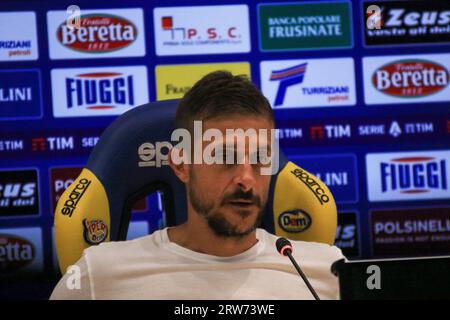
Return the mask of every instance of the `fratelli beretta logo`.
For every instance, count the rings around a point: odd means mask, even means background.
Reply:
[[[263,51],[286,50],[301,50],[331,48],[347,48],[353,46],[353,42],[351,28],[351,6],[349,2],[342,2],[337,2],[300,3],[286,4],[262,4],[258,6],[258,13],[260,37],[260,49]]]

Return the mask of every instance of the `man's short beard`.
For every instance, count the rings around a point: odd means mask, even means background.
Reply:
[[[212,203],[208,203],[200,199],[195,192],[192,187],[196,182],[193,174],[190,174],[191,184],[188,188],[190,203],[195,211],[206,219],[209,226],[217,236],[222,237],[231,238],[229,237],[240,238],[245,237],[257,229],[261,222],[264,210],[262,209],[265,207],[260,205],[261,210],[257,213],[257,217],[253,225],[245,230],[241,231],[239,229],[228,222],[220,210],[212,211],[214,204]],[[243,217],[247,216],[250,211],[243,209],[237,212]]]
[[[218,236],[224,237],[228,237],[241,238],[248,235],[258,228],[260,224],[262,218],[263,210],[260,210],[257,215],[257,217],[254,224],[246,230],[242,231],[239,230],[228,222],[220,212],[221,211],[210,213],[209,215],[205,216],[207,220],[209,226],[214,232]]]

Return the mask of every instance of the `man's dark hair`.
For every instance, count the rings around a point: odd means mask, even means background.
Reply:
[[[248,116],[262,115],[274,122],[273,112],[269,102],[262,94],[258,88],[244,75],[233,75],[227,71],[215,71],[205,76],[194,85],[184,96],[179,103],[176,115],[176,124],[177,128],[185,128],[192,132],[193,122],[196,120],[206,120],[236,114]]]

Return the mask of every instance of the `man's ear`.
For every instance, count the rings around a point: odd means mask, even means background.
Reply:
[[[175,147],[174,147],[170,150],[168,160],[169,161],[169,165],[175,174],[183,183],[187,183],[189,179],[188,168],[189,163],[186,163],[186,155],[184,155],[185,150],[183,149],[179,149]]]

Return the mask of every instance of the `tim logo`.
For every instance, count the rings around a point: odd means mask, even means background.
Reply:
[[[147,80],[145,67],[114,67],[108,68],[59,69],[52,70],[52,82],[54,109],[55,117],[60,117],[110,115],[119,115],[137,105],[143,104],[148,102]],[[136,84],[139,84],[140,90],[136,90]]]
[[[370,201],[399,200],[407,200],[449,198],[448,184],[450,180],[448,164],[450,157],[450,152],[446,151],[438,152],[424,152],[395,154],[371,154],[367,155],[368,184],[369,194]]]
[[[306,71],[307,63],[303,63],[286,69],[272,71],[270,77],[270,81],[279,81],[279,85],[276,96],[274,106],[275,107],[279,106],[283,104],[287,89],[291,86],[299,84],[303,82],[305,73]]]

